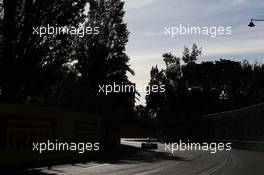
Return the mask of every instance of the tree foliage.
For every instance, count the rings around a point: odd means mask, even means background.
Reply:
[[[99,88],[99,85],[113,84],[113,82],[120,85],[126,84],[131,85],[133,84],[128,80],[127,73],[135,74],[128,63],[129,62],[129,58],[125,52],[125,47],[128,41],[129,33],[127,29],[127,24],[123,20],[125,12],[123,9],[124,7],[124,2],[120,0],[111,1],[113,0],[91,0],[89,4],[89,11],[87,20],[84,24],[84,26],[99,27],[100,33],[97,35],[83,37],[78,42],[76,61],[76,70],[80,73],[79,80],[90,88],[91,88],[98,92]],[[110,94],[111,98],[118,101],[123,105],[129,106],[133,111],[135,99],[135,92],[128,93]]]
[[[129,83],[126,73],[129,72],[134,74],[133,70],[131,70],[128,64],[129,59],[125,52],[125,48],[128,38],[129,32],[128,32],[126,23],[123,22],[123,18],[125,13],[123,9],[124,2],[119,0],[115,1],[109,0],[90,0],[90,10],[88,16],[88,20],[85,24],[86,26],[99,27],[100,29],[100,34],[92,36],[87,36],[82,40],[82,44],[78,51],[81,56],[77,56],[78,62],[76,66],[81,75],[81,79],[85,81],[89,81],[91,85],[96,87],[98,84],[102,84],[112,82],[122,83],[121,82]]]
[[[247,61],[240,62],[228,60],[206,61],[199,63],[195,62],[201,54],[201,50],[194,43],[191,53],[189,48],[185,47],[182,58],[185,64],[181,64],[180,58],[178,58],[170,53],[164,54],[165,69],[159,70],[157,66],[153,67],[151,71],[151,78],[150,82],[163,82],[166,86],[166,92],[162,94],[157,94],[153,93],[146,97],[148,110],[158,110],[163,103],[163,113],[169,113],[178,114],[183,113],[187,115],[194,115],[211,113],[229,110],[247,106],[254,104],[259,103],[264,101],[264,93],[263,89],[264,85],[264,64],[251,64]]]
[[[71,0],[67,1],[53,0],[3,0],[3,22],[0,23],[1,34],[0,38],[3,52],[0,58],[0,84],[2,91],[1,100],[7,101],[27,103],[44,103],[60,105],[69,105],[72,103],[87,105],[84,101],[92,101],[97,99],[98,85],[103,84],[120,83],[132,84],[127,77],[127,72],[134,74],[133,70],[128,65],[129,58],[125,52],[125,47],[128,40],[129,33],[123,19],[125,12],[123,9],[124,2],[120,0]],[[85,35],[82,37],[64,34],[39,36],[33,34],[33,27],[47,27],[48,25],[56,27],[98,27],[100,32],[98,35]],[[134,94],[124,94],[123,98],[127,98],[130,104],[134,104]],[[84,14],[85,9],[88,10],[88,14]]]
[[[184,46],[184,49],[182,59],[186,64],[191,63],[195,63],[193,62],[197,61],[198,57],[200,56],[202,52],[202,48],[197,48],[199,47],[195,44],[193,44],[191,53],[190,50],[188,47]]]
[[[48,89],[56,82],[64,77],[68,70],[66,64],[73,58],[71,58],[73,51],[71,46],[72,44],[72,38],[67,35],[46,35],[42,37],[33,34],[33,27],[38,27],[50,25],[55,26],[78,26],[84,19],[83,13],[85,4],[86,4],[85,0],[80,1],[72,0],[68,1],[50,0],[45,1],[37,0],[3,0],[4,8],[3,30],[4,46],[4,57],[2,57],[0,61],[1,65],[1,83],[3,87],[3,92],[2,99],[9,101],[17,101],[24,102],[33,97],[38,96],[44,91],[49,91]]]

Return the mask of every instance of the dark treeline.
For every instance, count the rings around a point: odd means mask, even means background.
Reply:
[[[150,85],[159,84],[164,84],[166,88],[166,93],[152,93],[148,96],[146,98],[147,105],[145,110],[141,105],[136,108],[138,113],[145,111],[145,115],[160,114],[181,114],[191,116],[203,114],[214,113],[231,110],[259,103],[264,101],[264,65],[256,63],[251,65],[248,61],[241,62],[221,59],[216,61],[204,61],[200,63],[196,61],[203,51],[194,44],[192,48],[185,47],[182,58],[180,58],[170,53],[163,54],[163,59],[167,68],[163,69],[160,69],[156,66],[152,67],[150,74],[151,78],[149,83]]]
[[[115,1],[95,0],[70,0],[66,1],[52,0],[1,0],[0,37],[1,42],[0,63],[0,83],[1,93],[0,100],[7,102],[47,105],[61,107],[89,110],[99,110],[97,106],[106,106],[102,102],[115,104],[114,100],[120,102],[133,110],[134,100],[134,94],[112,94],[107,97],[98,93],[98,85],[103,84],[115,83],[120,84],[122,83],[131,84],[127,76],[127,72],[133,73],[128,64],[129,59],[125,52],[125,46],[128,41],[128,34],[127,26],[123,21],[123,17],[125,13],[123,9],[124,3],[120,0]],[[98,27],[100,32],[98,35],[88,35],[86,34],[82,37],[75,35],[60,34],[56,35],[45,35],[41,37],[33,33],[33,27],[47,27],[48,25],[56,27]],[[89,9],[87,14],[84,13],[85,7]]]
[[[125,47],[128,41],[129,33],[127,29],[127,25],[123,20],[125,12],[123,9],[125,3],[120,0],[69,0],[65,1],[57,0],[0,0],[0,102],[3,102],[47,106],[82,111],[88,113],[92,113],[101,118],[101,144],[107,147],[115,146],[119,141],[119,136],[120,118],[133,113],[134,107],[135,96],[134,92],[128,93],[109,93],[107,96],[103,93],[99,93],[99,85],[114,84],[133,84],[128,79],[127,73],[135,74],[128,64],[129,58],[125,52]],[[79,29],[89,27],[93,29],[97,28],[100,33],[94,34],[84,34],[82,37],[77,34],[45,34],[42,36],[34,34],[36,28],[45,27],[49,26],[56,27],[65,27]]]
[[[148,136],[166,139],[186,139],[202,141],[203,140],[239,139],[250,140],[258,140],[263,139],[263,119],[261,111],[256,108],[251,108],[236,112],[219,113],[225,111],[236,111],[241,108],[246,107],[264,102],[264,64],[256,63],[252,64],[247,61],[234,61],[222,59],[215,61],[205,61],[201,62],[197,59],[201,57],[202,51],[195,43],[192,48],[184,47],[183,56],[180,58],[170,53],[163,54],[163,59],[166,66],[163,70],[155,66],[151,68],[149,85],[165,85],[166,92],[152,92],[146,96],[146,106],[139,105],[135,107],[135,115],[137,116],[138,122],[145,134],[144,136]],[[209,116],[205,117],[208,114],[213,114],[220,113],[217,118]]]

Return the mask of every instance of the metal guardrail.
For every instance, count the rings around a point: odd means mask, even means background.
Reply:
[[[224,117],[230,114],[235,114],[247,111],[257,110],[262,109],[264,112],[264,103],[258,103],[260,104],[253,105],[246,107],[242,108],[229,111],[227,111],[216,113],[203,115],[202,117],[207,118],[219,118]]]
[[[206,128],[204,133],[209,139],[220,140],[239,140],[241,143],[241,140],[253,140],[260,141],[264,140],[264,103],[259,103],[261,104],[254,105],[247,107],[235,110],[218,113],[205,115],[201,116],[201,128]]]

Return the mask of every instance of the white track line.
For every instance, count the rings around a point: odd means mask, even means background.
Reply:
[[[206,170],[206,171],[199,174],[200,175],[208,175],[216,171],[224,166],[227,162],[227,158],[225,158],[223,163],[219,164],[216,166],[210,169]]]
[[[95,168],[107,166],[112,164],[104,163],[106,164],[97,165],[89,167],[86,168],[88,169]]]
[[[158,172],[163,169],[173,165],[173,166],[178,164],[182,162],[178,162],[176,163],[175,163],[167,165],[157,168],[153,170],[145,171],[147,172],[138,173],[132,174],[135,175],[148,175],[149,174]]]
[[[45,172],[45,173],[49,172],[50,173],[60,171],[75,171],[75,170],[80,168],[75,166],[69,165],[64,165],[60,166],[53,167],[50,169],[46,168],[40,169],[38,169],[42,171],[40,172]],[[90,166],[87,166],[83,165],[85,166],[81,168],[89,169],[87,170],[91,169],[103,167],[111,165],[112,164],[105,163],[103,164],[94,164]]]

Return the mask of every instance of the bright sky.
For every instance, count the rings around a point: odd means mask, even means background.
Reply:
[[[130,76],[130,80],[142,86],[148,83],[150,76],[149,76],[151,67],[157,65],[160,67],[164,67],[163,61],[161,55],[165,52],[171,52],[181,57],[184,46],[190,46],[194,43],[203,48],[203,55],[201,60],[214,60],[222,58],[236,60],[246,59],[252,62],[257,61],[264,61],[264,22],[256,22],[256,27],[250,28],[247,26],[251,18],[255,18],[264,19],[264,0],[173,0],[126,0],[125,9],[126,11],[125,20],[128,25],[128,29],[131,33],[127,47],[127,53],[130,58],[130,63],[136,74],[134,77]],[[207,36],[190,35],[186,36],[177,36],[173,38],[164,35],[164,26],[177,26],[181,24],[195,27],[214,26],[232,27],[232,35],[220,36],[214,38]],[[140,104],[145,104],[145,98],[142,93]]]

